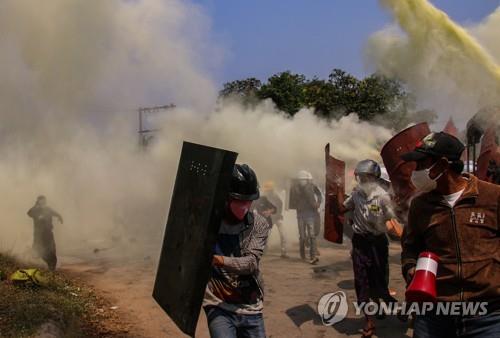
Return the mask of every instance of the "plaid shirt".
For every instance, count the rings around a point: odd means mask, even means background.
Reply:
[[[222,224],[220,234],[224,235],[231,233],[239,237],[239,255],[224,256],[224,265],[221,267],[214,267],[212,275],[207,287],[203,306],[217,306],[222,308],[227,311],[244,314],[254,314],[262,312],[263,304],[263,283],[259,268],[259,263],[265,248],[271,227],[263,217],[257,214],[249,214],[246,220],[240,224],[232,226]],[[245,284],[250,284],[256,286],[249,291],[257,298],[253,301],[247,302],[233,299],[238,299],[239,293],[238,287]],[[222,297],[218,286],[229,281],[231,287],[227,289],[228,283],[224,284],[225,288],[222,292],[226,297]]]

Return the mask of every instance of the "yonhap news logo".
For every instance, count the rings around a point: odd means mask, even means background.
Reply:
[[[342,291],[336,291],[338,292],[328,293],[322,296],[318,303],[317,307],[318,313],[322,320],[323,325],[327,326],[331,326],[341,321],[346,317],[348,310],[348,305],[346,293]]]
[[[397,302],[393,303],[380,303],[369,301],[371,302],[351,302],[356,316],[371,315],[369,316],[382,315],[420,315],[433,314],[447,316],[480,316],[488,313],[488,302],[438,302],[434,303],[430,302],[416,303]],[[349,308],[346,292],[341,291],[329,293],[323,295],[318,302],[317,307],[317,311],[324,326],[331,326],[341,321],[346,318]]]

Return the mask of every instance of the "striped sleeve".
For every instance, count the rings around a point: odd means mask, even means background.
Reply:
[[[223,257],[224,263],[223,267],[229,272],[236,273],[242,275],[246,275],[255,274],[258,270],[259,261],[263,254],[267,241],[271,227],[265,219],[259,215],[255,215],[254,223],[251,229],[248,233],[248,238],[242,242],[247,244],[242,248],[241,257]]]

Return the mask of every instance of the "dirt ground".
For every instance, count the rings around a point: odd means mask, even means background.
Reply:
[[[290,251],[290,259],[280,259],[278,252],[271,250],[265,254],[261,263],[264,276],[266,294],[264,314],[268,338],[295,337],[313,338],[330,337],[359,337],[364,318],[354,316],[354,308],[350,306],[348,317],[331,327],[323,326],[316,312],[317,302],[323,294],[340,290],[347,292],[350,305],[355,298],[352,269],[349,253],[349,246],[329,244],[325,242],[321,246],[321,259],[318,265],[312,266],[300,260],[296,249]],[[185,337],[155,302],[151,296],[156,267],[151,255],[139,259],[119,260],[111,254],[97,255],[95,259],[85,261],[67,257],[62,259],[62,270],[76,275],[99,292],[103,296],[109,299],[114,306],[102,311],[117,312],[129,337]],[[377,321],[377,336],[394,338],[412,336],[407,323],[402,323],[394,317],[388,317],[384,320]],[[390,249],[390,286],[398,292],[396,298],[401,299],[404,288],[400,275],[398,243],[392,243]],[[202,312],[198,325],[196,337],[204,338],[209,337],[205,317]]]

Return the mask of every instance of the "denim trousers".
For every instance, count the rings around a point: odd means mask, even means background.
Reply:
[[[226,311],[216,306],[213,306],[205,308],[210,335],[211,338],[266,338],[263,316],[262,314],[248,315],[238,314]]]

